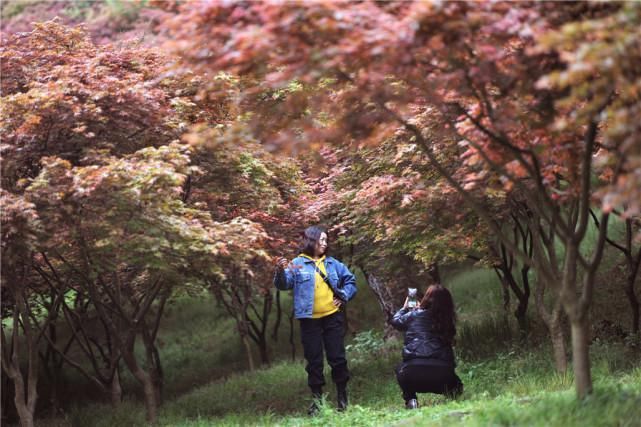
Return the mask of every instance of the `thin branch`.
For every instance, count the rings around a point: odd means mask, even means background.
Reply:
[[[75,323],[75,322],[72,318],[71,320],[72,314],[78,317],[77,313],[73,312],[67,305],[66,301],[63,301],[63,314],[67,321],[67,323],[70,327],[72,331],[72,335],[77,336],[81,336],[86,342],[82,342],[79,338],[77,341],[81,349],[92,362],[96,359],[91,349],[91,345],[84,329],[82,322],[78,320],[78,324],[80,327],[80,334]],[[98,369],[97,368],[94,363],[94,368],[94,369]]]
[[[582,172],[581,189],[579,201],[579,211],[578,228],[575,232],[573,237],[576,242],[580,242],[587,231],[589,208],[591,169],[594,143],[596,138],[598,127],[597,122],[592,120],[589,125],[585,137],[585,150],[582,165]]]
[[[439,161],[436,157],[428,143],[424,139],[419,129],[414,125],[408,122],[383,104],[379,102],[379,107],[385,111],[392,117],[415,135],[417,141],[428,157],[431,163],[442,177],[446,179],[461,195],[465,200],[490,227],[493,232],[514,254],[518,256],[526,263],[532,264],[532,260],[509,240],[504,234],[501,228],[479,202],[477,201],[466,191],[462,187],[452,176]]]
[[[581,313],[585,313],[587,310],[592,299],[594,284],[594,277],[603,255],[605,243],[605,237],[607,233],[607,225],[609,217],[609,213],[603,213],[601,217],[601,223],[599,229],[599,233],[595,252],[589,263],[589,267],[583,281],[584,285],[584,289],[579,301],[579,308]]]
[[[158,309],[156,315],[151,336],[152,342],[155,342],[157,335],[158,329],[159,331],[160,322],[165,305],[169,297],[169,293],[165,291],[162,295]]]
[[[49,342],[50,347],[54,349],[67,363],[75,368],[88,379],[93,382],[99,386],[101,390],[106,391],[106,387],[99,379],[92,375],[87,372],[80,364],[76,362],[72,359],[64,352],[60,350],[48,335],[45,335],[46,340]]]
[[[138,324],[147,312],[160,291],[162,287],[162,280],[161,282],[162,277],[159,275],[154,284],[151,293],[147,294],[147,298],[142,307],[137,313],[137,314],[134,318],[133,323]]]
[[[629,250],[606,236],[606,242],[612,246],[616,248],[625,254],[629,254]],[[589,212],[596,226],[599,227],[600,225],[599,221],[596,216],[596,215],[592,209],[590,209]]]
[[[249,302],[249,306],[252,310],[257,318],[258,319],[262,321],[262,317],[259,314],[255,306],[252,302]]]

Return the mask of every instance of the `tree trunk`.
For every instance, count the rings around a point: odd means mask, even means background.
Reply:
[[[266,337],[263,335],[261,335],[258,342],[259,352],[262,364],[269,364],[270,360],[269,358],[269,354]]]
[[[25,380],[20,369],[20,362],[18,357],[19,351],[19,341],[18,337],[19,319],[18,315],[19,311],[24,312],[19,308],[24,308],[24,301],[18,301],[14,314],[14,329],[12,336],[11,355],[6,347],[8,342],[5,340],[4,329],[2,333],[2,367],[14,385],[14,402],[20,421],[21,427],[34,427],[34,420],[35,402],[37,398],[36,388],[37,376],[36,371],[37,356],[30,353],[31,351],[37,352],[32,345],[30,332],[26,332],[27,338],[27,353],[28,362],[27,387],[25,389]],[[23,319],[23,327],[30,328],[29,318]]]
[[[160,357],[157,347],[152,343],[153,362],[150,369],[152,379],[156,396],[156,400],[159,406],[163,403],[163,399],[164,375],[161,364]]]
[[[296,347],[294,339],[294,313],[292,308],[292,312],[288,315],[290,328],[289,339],[289,341],[291,349],[291,355],[292,361],[295,361],[296,355]]]
[[[440,272],[438,263],[436,262],[432,262],[428,268],[428,273],[434,284],[442,284]]]
[[[635,256],[634,253],[633,240],[634,228],[632,220],[629,217],[626,221],[626,244],[624,249],[615,244],[615,246],[625,250],[623,250],[625,256],[628,269],[627,284],[626,282],[625,292],[631,307],[632,315],[632,324],[631,330],[632,334],[637,334],[639,331],[639,302],[635,290],[635,285],[638,274],[641,268],[641,248],[638,248]]]
[[[565,337],[564,338],[563,330],[560,319],[560,316],[554,316],[558,319],[553,320],[549,328],[549,331],[552,343],[555,366],[556,373],[565,374],[567,371],[567,361]]]
[[[544,304],[544,286],[540,279],[536,289],[535,300],[535,304],[539,315],[545,324],[551,339],[555,369],[558,374],[565,374],[567,371],[567,366],[566,345],[561,322],[562,310],[562,305],[558,301],[550,314]]]
[[[7,411],[9,410],[10,400],[10,394],[8,391],[11,384],[11,380],[7,374],[3,370],[2,381],[0,390],[3,391],[0,396],[2,400],[0,411],[0,425],[6,425],[7,419]]]
[[[254,371],[255,369],[255,365],[251,349],[251,343],[249,338],[247,334],[245,333],[241,333],[241,339],[246,352],[248,362],[248,366],[250,371]]]
[[[37,398],[38,364],[38,353],[37,344],[29,315],[29,309],[24,295],[18,292],[14,296],[16,301],[13,328],[14,326],[12,347],[13,352],[11,356],[10,366],[4,366],[8,374],[13,380],[15,393],[14,400],[15,405],[20,418],[21,427],[32,427],[34,424],[34,415]],[[20,369],[19,355],[19,344],[18,329],[21,322],[25,339],[27,360],[26,387],[22,373]],[[5,343],[3,338],[3,347]]]
[[[528,326],[527,317],[527,310],[529,302],[530,292],[530,288],[528,275],[530,267],[526,265],[521,268],[521,274],[523,286],[523,292],[521,295],[517,295],[518,305],[515,314],[519,327],[521,338],[524,339],[527,337]]]
[[[502,313],[503,321],[507,330],[510,330],[509,322],[510,312],[510,289],[506,275],[512,272],[507,272],[501,268],[495,266],[495,272],[498,276],[501,287],[502,293],[503,309]]]
[[[282,311],[280,297],[280,292],[278,289],[276,292],[276,318],[273,329],[271,337],[274,341],[278,341],[278,333],[281,321],[282,315]]]
[[[61,387],[60,381],[61,377],[60,372],[54,366],[54,370],[50,377],[51,381],[50,396],[49,400],[51,405],[50,410],[50,416],[54,417],[62,413],[62,409],[60,401],[60,393],[59,391]]]
[[[138,368],[130,369],[135,378],[142,384],[143,388],[146,413],[146,418],[149,423],[154,424],[156,423],[157,419],[158,406],[156,398],[157,395],[155,386],[150,376],[143,369],[136,367]]]
[[[522,340],[527,337],[528,326],[527,319],[527,300],[519,300],[519,303],[514,313],[517,320],[520,335]]]
[[[577,395],[581,400],[592,392],[592,384],[590,368],[589,349],[589,323],[586,316],[583,316],[578,319],[571,320],[572,342],[572,352],[574,376]]]
[[[639,308],[639,302],[635,290],[636,279],[641,267],[641,248],[633,260],[632,256],[631,227],[628,232],[630,236],[628,238],[628,251],[626,254],[626,258],[628,269],[627,283],[624,289],[630,305],[632,313],[632,320],[631,331],[634,335],[639,332],[639,323],[640,317]]]
[[[401,335],[399,331],[389,324],[384,325],[383,334],[383,340],[386,341],[399,338]]]
[[[144,321],[141,324],[141,333],[143,344],[145,348],[146,362],[147,370],[154,389],[156,405],[160,406],[162,402],[163,374],[160,356],[157,348],[154,343],[155,336],[155,332],[151,331],[148,324]],[[161,312],[160,310],[156,315],[160,316]]]
[[[384,326],[384,340],[396,337],[400,334],[389,324],[395,312],[392,295],[387,287],[380,281],[376,275],[370,273],[361,267],[367,283],[370,288],[376,297],[380,307],[386,319]],[[438,275],[438,268],[436,263],[434,266],[433,271]]]
[[[34,427],[33,414],[29,409],[27,403],[24,401],[25,393],[24,381],[20,372],[17,372],[17,375],[11,375],[14,385],[14,403],[19,416],[20,422],[21,427]]]
[[[262,314],[258,313],[255,309],[254,305],[250,303],[250,306],[255,314],[258,325],[252,320],[248,320],[253,334],[250,334],[251,338],[255,341],[258,346],[262,365],[263,364],[269,364],[270,362],[269,350],[267,337],[269,316],[273,305],[273,297],[271,292],[267,292],[263,298]]]
[[[527,335],[527,309],[530,295],[529,282],[527,276],[529,267],[522,267],[521,272],[523,280],[523,287],[522,291],[512,273],[512,269],[505,259],[505,255],[503,255],[502,264],[494,268],[495,272],[500,280],[502,286],[503,300],[503,308],[504,322],[510,331],[508,318],[510,307],[510,288],[518,301],[514,314],[518,324],[521,339],[525,339]],[[502,254],[506,254],[505,249]]]
[[[18,399],[15,399],[16,408],[20,419],[20,427],[34,427],[33,413],[30,412],[26,404],[22,401],[18,401]],[[18,391],[16,386],[16,388],[16,394]],[[22,390],[24,393],[24,388]]]
[[[141,370],[139,370],[140,374],[135,376],[142,382],[144,392],[146,411],[147,409],[147,421],[152,424],[155,424],[157,421],[157,413],[158,409],[157,402],[157,391],[152,378]]]
[[[122,390],[120,380],[120,376],[118,366],[114,371],[110,386],[110,390],[111,404],[114,409],[120,406],[122,399]]]
[[[628,283],[626,284],[625,291],[627,297],[631,308],[632,314],[631,332],[636,335],[639,331],[639,323],[640,317],[639,308],[639,302],[635,292],[634,286],[635,282],[635,278],[628,278]]]
[[[247,307],[236,307],[240,308],[238,316],[236,319],[237,325],[237,329],[239,333],[242,343],[245,349],[246,354],[248,363],[248,368],[251,372],[255,370],[255,364],[252,353],[251,348],[251,343],[249,335],[249,323],[246,311]],[[239,297],[237,303],[241,303],[240,299]]]
[[[121,351],[122,356],[126,366],[132,374],[140,383],[143,387],[147,421],[153,424],[157,422],[158,403],[156,399],[156,390],[151,376],[140,367],[137,362],[135,356],[134,349],[136,334],[132,331],[130,331],[126,342]]]
[[[624,291],[630,305],[632,314],[631,333],[636,334],[639,330],[639,302],[635,292],[635,285],[637,273],[641,267],[641,249],[640,247],[635,257],[633,244],[634,226],[632,221],[629,217],[625,222],[626,226],[625,243],[620,244],[606,237],[605,240],[612,246],[622,252],[626,260],[627,274],[626,281],[624,285]],[[601,226],[594,212],[590,211],[591,214],[597,227]]]
[[[56,345],[58,341],[57,329],[54,323],[55,319],[53,319],[48,328],[47,332],[49,337],[47,340],[47,348],[45,353],[42,357],[42,361],[45,368],[44,372],[48,378],[50,385],[50,416],[54,417],[62,413],[60,398],[60,391],[62,386],[61,382],[63,377],[62,372],[62,367],[64,360],[62,356],[56,351]]]

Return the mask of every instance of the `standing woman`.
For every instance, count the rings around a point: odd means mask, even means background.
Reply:
[[[346,410],[348,402],[346,386],[349,378],[344,342],[345,328],[345,313],[341,309],[347,301],[351,300],[357,291],[355,277],[343,263],[327,255],[327,232],[319,226],[311,226],[305,230],[302,237],[301,254],[289,263],[284,257],[278,260],[274,281],[275,286],[281,290],[294,290],[294,313],[296,318],[300,320],[301,336],[305,358],[307,362],[308,384],[315,399],[308,412],[314,415],[318,410],[318,400],[322,395],[322,388],[325,383],[323,372],[323,349],[326,353],[327,360],[331,368],[332,381],[336,384],[338,411]]]
[[[447,395],[451,397],[458,396],[463,390],[463,384],[455,372],[455,360],[452,346],[456,332],[455,325],[455,316],[453,300],[449,291],[438,283],[429,287],[418,308],[414,309],[407,308],[407,299],[404,306],[394,316],[391,322],[394,327],[405,332],[405,338],[402,356],[404,361],[396,368],[397,380],[402,390],[407,409],[414,409],[418,407],[417,394],[426,392]]]

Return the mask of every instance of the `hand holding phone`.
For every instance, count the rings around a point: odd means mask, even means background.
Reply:
[[[407,307],[412,309],[417,307],[418,304],[416,296],[417,294],[417,289],[415,288],[408,288]]]

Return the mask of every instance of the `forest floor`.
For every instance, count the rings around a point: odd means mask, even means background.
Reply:
[[[326,388],[326,405],[317,417],[306,416],[306,410],[311,402],[299,346],[296,360],[289,359],[288,329],[283,325],[277,342],[272,343],[272,357],[277,361],[253,372],[244,371],[246,360],[231,320],[224,315],[211,299],[187,297],[177,301],[170,308],[162,328],[161,353],[165,370],[165,400],[159,414],[159,424],[166,426],[252,425],[316,426],[335,425],[440,425],[608,426],[639,426],[641,421],[641,352],[638,340],[622,339],[605,335],[594,339],[591,348],[595,392],[584,401],[576,401],[571,372],[560,376],[554,372],[550,347],[540,325],[532,317],[531,332],[526,341],[519,340],[515,331],[505,327],[495,307],[500,307],[500,288],[491,282],[495,280],[491,271],[472,269],[457,272],[448,279],[456,301],[459,320],[457,372],[465,386],[465,392],[457,401],[430,394],[419,395],[420,409],[411,411],[405,409],[393,372],[394,366],[399,362],[401,343],[399,339],[382,341],[376,303],[367,290],[361,288],[360,301],[351,308],[353,329],[349,339],[348,354],[352,375],[350,385],[350,408],[344,413],[335,412],[335,392],[330,382]],[[109,404],[78,400],[77,404],[68,407],[64,415],[40,420],[37,425],[48,427],[75,426],[124,426],[145,425],[145,413],[135,382],[125,375],[124,388],[130,392],[119,409],[113,410]],[[286,296],[282,302],[286,308],[289,302]]]

